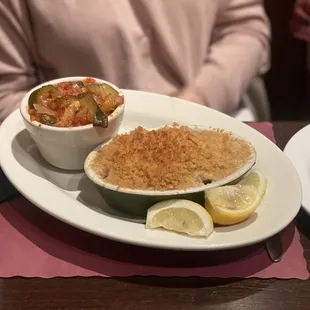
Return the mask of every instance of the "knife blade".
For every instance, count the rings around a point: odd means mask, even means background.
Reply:
[[[7,201],[16,197],[20,195],[20,194],[13,186],[8,180],[0,168],[0,203],[3,202]]]
[[[281,238],[279,234],[277,234],[272,237],[264,241],[265,248],[270,258],[273,262],[279,262],[282,258],[283,254],[283,250]]]

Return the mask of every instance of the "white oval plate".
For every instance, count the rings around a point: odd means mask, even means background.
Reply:
[[[217,127],[229,130],[251,142],[257,151],[257,162],[255,168],[261,172],[268,180],[268,188],[262,203],[253,216],[243,223],[228,227],[218,227],[208,239],[196,239],[163,231],[155,231],[145,230],[144,225],[127,220],[107,206],[93,185],[82,172],[68,172],[51,167],[41,157],[34,143],[26,131],[18,111],[13,113],[0,127],[0,163],[5,174],[15,187],[29,200],[44,211],[65,222],[88,232],[118,241],[142,246],[182,250],[215,250],[239,247],[257,243],[281,231],[292,221],[300,209],[301,201],[301,185],[297,174],[293,166],[281,150],[268,139],[250,127],[226,115],[202,106],[166,96],[142,92],[125,90],[126,102],[125,115],[120,131],[125,132],[133,129],[139,125],[148,128],[158,127],[176,122],[180,124]]]
[[[310,124],[296,133],[289,141],[285,147],[284,152],[290,159],[296,170],[298,174],[301,181],[302,187],[302,206],[309,215],[310,213]]]

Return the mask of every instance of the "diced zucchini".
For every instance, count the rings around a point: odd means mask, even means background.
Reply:
[[[108,84],[103,83],[101,84],[95,84],[87,85],[87,90],[95,96],[96,101],[103,112],[108,114],[112,112],[120,105],[119,103],[119,99],[120,97],[118,92]]]
[[[52,85],[47,85],[45,86],[44,86],[39,89],[38,88],[37,98],[39,98],[45,94],[48,94],[55,93],[57,89]]]
[[[82,106],[86,106],[91,113],[94,114],[96,112],[97,104],[93,97],[89,94],[85,93],[87,94],[81,94],[77,96],[77,98]]]
[[[46,94],[53,95],[61,95],[59,94],[61,93],[57,94],[58,92],[57,88],[56,88],[52,85],[45,85],[47,86],[43,86],[40,88],[31,93],[31,94],[28,101],[28,106],[31,110],[32,109],[34,104],[39,103],[38,100],[40,98],[44,95]]]
[[[94,114],[93,123],[94,126],[99,126],[105,128],[109,127],[108,126],[108,116],[102,111],[98,105],[97,106],[96,113]]]
[[[101,97],[103,99],[109,94],[110,94],[114,97],[118,97],[118,93],[114,88],[107,84],[103,83],[101,84],[93,84],[87,85],[87,89],[92,93],[96,95]]]
[[[29,109],[34,109],[34,104],[36,104],[38,89],[34,91],[30,94],[28,101],[28,105]]]
[[[117,97],[119,95],[118,90],[117,92],[114,88],[107,84],[103,83],[104,87],[106,93],[109,94],[114,95],[112,96]]]
[[[79,101],[82,106],[86,106],[87,108],[90,112],[92,116],[92,122],[94,126],[98,126],[100,127],[107,128],[108,126],[108,117],[100,108],[94,99],[92,95],[88,94],[81,94],[77,96],[77,97]]]
[[[41,124],[42,122],[43,124],[51,126],[55,124],[56,120],[55,118],[49,115],[45,114],[41,114],[40,117]]]

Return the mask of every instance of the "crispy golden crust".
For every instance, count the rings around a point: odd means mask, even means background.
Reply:
[[[120,187],[145,190],[171,190],[202,186],[207,180],[215,181],[230,175],[242,167],[252,155],[251,149],[247,143],[239,139],[233,138],[231,134],[220,130],[207,130],[199,133],[195,133],[185,126],[167,127],[156,130],[148,131],[140,127],[127,134],[118,135],[98,152],[91,165],[93,169],[104,181]]]

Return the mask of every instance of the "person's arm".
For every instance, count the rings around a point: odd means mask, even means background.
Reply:
[[[269,46],[270,32],[269,23],[266,16],[263,5],[263,1],[259,0],[222,0],[222,5],[219,11],[216,24],[214,29],[213,38],[205,63],[195,81],[179,94],[180,98],[193,101],[227,113],[237,108],[241,98],[252,78],[259,73],[262,68],[267,68],[269,63]]]
[[[294,7],[293,14],[290,25],[291,31],[293,35],[295,38],[306,42],[307,46],[307,65],[309,75],[310,73],[310,0],[297,0]]]
[[[33,56],[31,51],[34,50],[34,41],[32,37],[31,28],[28,16],[28,12],[26,6],[26,1],[20,0],[1,0],[0,3],[0,121],[5,119],[11,112],[18,108],[21,100],[27,91],[37,83],[33,61]]]
[[[290,26],[291,26],[291,30],[295,38],[305,41],[309,43],[310,41],[310,0],[297,0],[294,7],[293,14]]]

